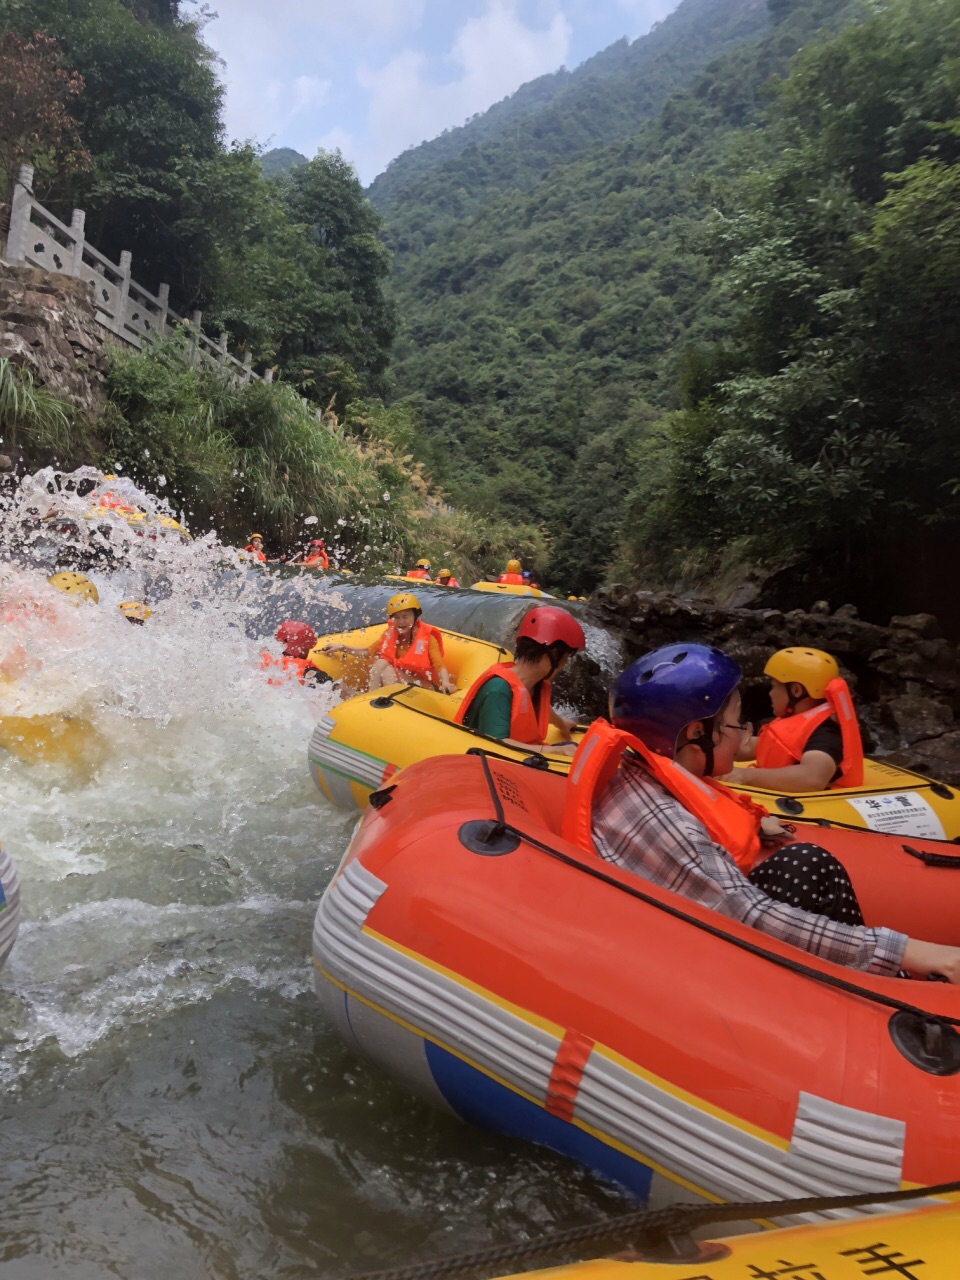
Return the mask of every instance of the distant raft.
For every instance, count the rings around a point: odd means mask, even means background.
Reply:
[[[484,580],[472,584],[473,590],[503,594],[521,596],[554,598],[540,588],[524,585],[491,582]]]
[[[9,854],[0,845],[0,967],[1,969],[15,942],[20,922],[20,897],[19,882],[16,868]]]

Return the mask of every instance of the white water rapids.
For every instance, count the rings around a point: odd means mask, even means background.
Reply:
[[[12,561],[0,562],[5,654],[27,655],[18,677],[0,684],[0,716],[61,714],[83,723],[86,744],[77,768],[29,762],[0,749],[0,836],[19,866],[24,924],[0,980],[0,1275],[6,1280],[297,1277],[341,1275],[525,1236],[594,1217],[617,1196],[559,1157],[482,1134],[425,1106],[348,1052],[324,1023],[312,990],[309,937],[317,900],[345,847],[356,816],[327,806],[312,786],[305,744],[329,694],[267,684],[258,662],[277,618],[289,608],[289,585],[240,565],[215,539],[144,538],[117,523],[108,569],[89,568],[101,601],[76,608],[46,585],[51,537],[45,525],[30,526]],[[363,587],[323,588],[313,579],[298,588],[301,614],[317,628]],[[143,627],[129,624],[115,606],[144,598],[155,612]],[[30,492],[41,506],[49,479],[45,473]],[[67,495],[59,509],[90,502]],[[8,512],[7,546],[16,531]]]

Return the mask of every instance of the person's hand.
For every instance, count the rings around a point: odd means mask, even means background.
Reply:
[[[727,785],[736,785],[739,783],[748,783],[752,770],[739,768],[735,767],[728,773],[715,779]]]
[[[326,654],[341,653],[345,651],[345,646],[341,644],[328,644],[323,647],[321,651]]]
[[[960,984],[960,948],[908,939],[903,958],[902,967],[914,976],[925,977],[931,975],[940,975],[953,984]]]
[[[457,685],[453,680],[449,678],[440,682],[440,691],[446,695],[451,695],[457,691]]]
[[[541,749],[541,753],[569,756],[574,755],[577,749],[577,744],[572,742],[561,742],[559,743],[545,744]]]
[[[783,825],[778,818],[772,815],[768,815],[761,819],[760,828],[761,837],[770,838],[775,838],[789,834],[787,830]]]

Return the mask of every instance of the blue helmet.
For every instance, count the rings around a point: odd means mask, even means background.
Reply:
[[[690,724],[716,715],[739,683],[742,671],[737,663],[717,648],[691,643],[667,645],[646,654],[623,671],[616,681],[610,695],[610,716],[615,726],[635,735],[655,752],[672,759],[680,732]]]

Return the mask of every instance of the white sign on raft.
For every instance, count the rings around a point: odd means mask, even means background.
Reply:
[[[868,828],[878,832],[941,840],[945,839],[944,829],[936,813],[924,797],[912,791],[907,791],[867,797],[846,797],[847,801],[860,815]]]

